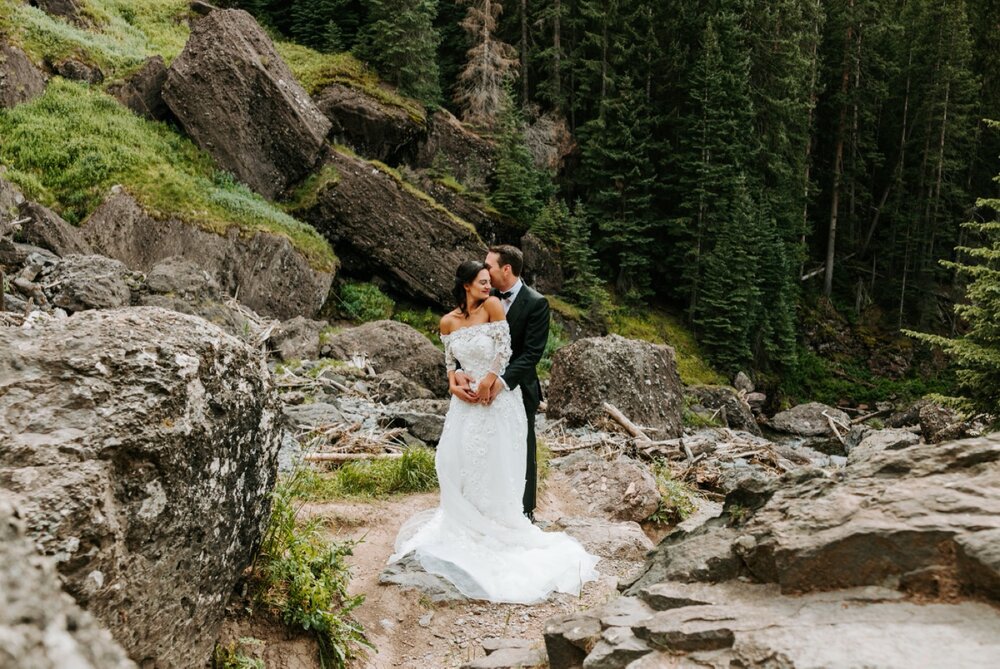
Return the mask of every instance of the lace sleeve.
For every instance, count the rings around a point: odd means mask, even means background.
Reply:
[[[493,360],[490,366],[489,371],[500,377],[512,357],[511,339],[509,326],[506,321],[499,321],[497,326],[492,328],[492,337],[496,345],[496,352]]]
[[[457,367],[456,359],[452,350],[451,341],[451,337],[448,335],[441,335],[441,340],[445,347],[445,358],[446,368],[448,372],[456,371]]]

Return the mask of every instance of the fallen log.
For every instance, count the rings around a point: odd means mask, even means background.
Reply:
[[[403,453],[311,453],[304,456],[304,460],[312,462],[343,462],[364,460],[397,459],[403,457]]]

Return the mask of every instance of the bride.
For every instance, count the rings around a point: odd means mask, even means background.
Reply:
[[[525,482],[527,421],[520,388],[500,392],[490,404],[488,390],[503,372],[511,356],[510,332],[500,300],[492,296],[488,269],[482,262],[468,261],[458,267],[454,291],[457,308],[441,319],[441,332],[450,382],[457,367],[479,381],[472,386],[483,390],[468,402],[453,395],[436,453],[436,468],[440,486],[440,506],[414,515],[400,530],[390,564],[412,552],[425,570],[449,580],[467,597],[497,602],[532,603],[542,600],[552,591],[578,594],[583,583],[597,579],[595,567],[598,558],[587,553],[576,540],[563,533],[545,533],[522,514],[522,498]]]

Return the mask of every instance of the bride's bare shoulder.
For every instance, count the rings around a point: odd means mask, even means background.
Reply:
[[[495,296],[491,296],[484,302],[484,308],[486,309],[490,322],[505,320],[505,313],[503,309],[503,306],[499,298]]]
[[[457,310],[447,313],[440,319],[439,330],[441,335],[446,335],[451,333],[456,327],[460,312]]]

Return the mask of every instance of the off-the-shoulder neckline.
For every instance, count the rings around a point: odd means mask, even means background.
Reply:
[[[455,330],[448,334],[444,334],[440,335],[441,339],[443,340],[448,337],[452,337],[458,333],[463,331],[486,326],[502,324],[507,324],[507,320],[501,320],[497,321],[490,321],[483,323],[462,327]]]

